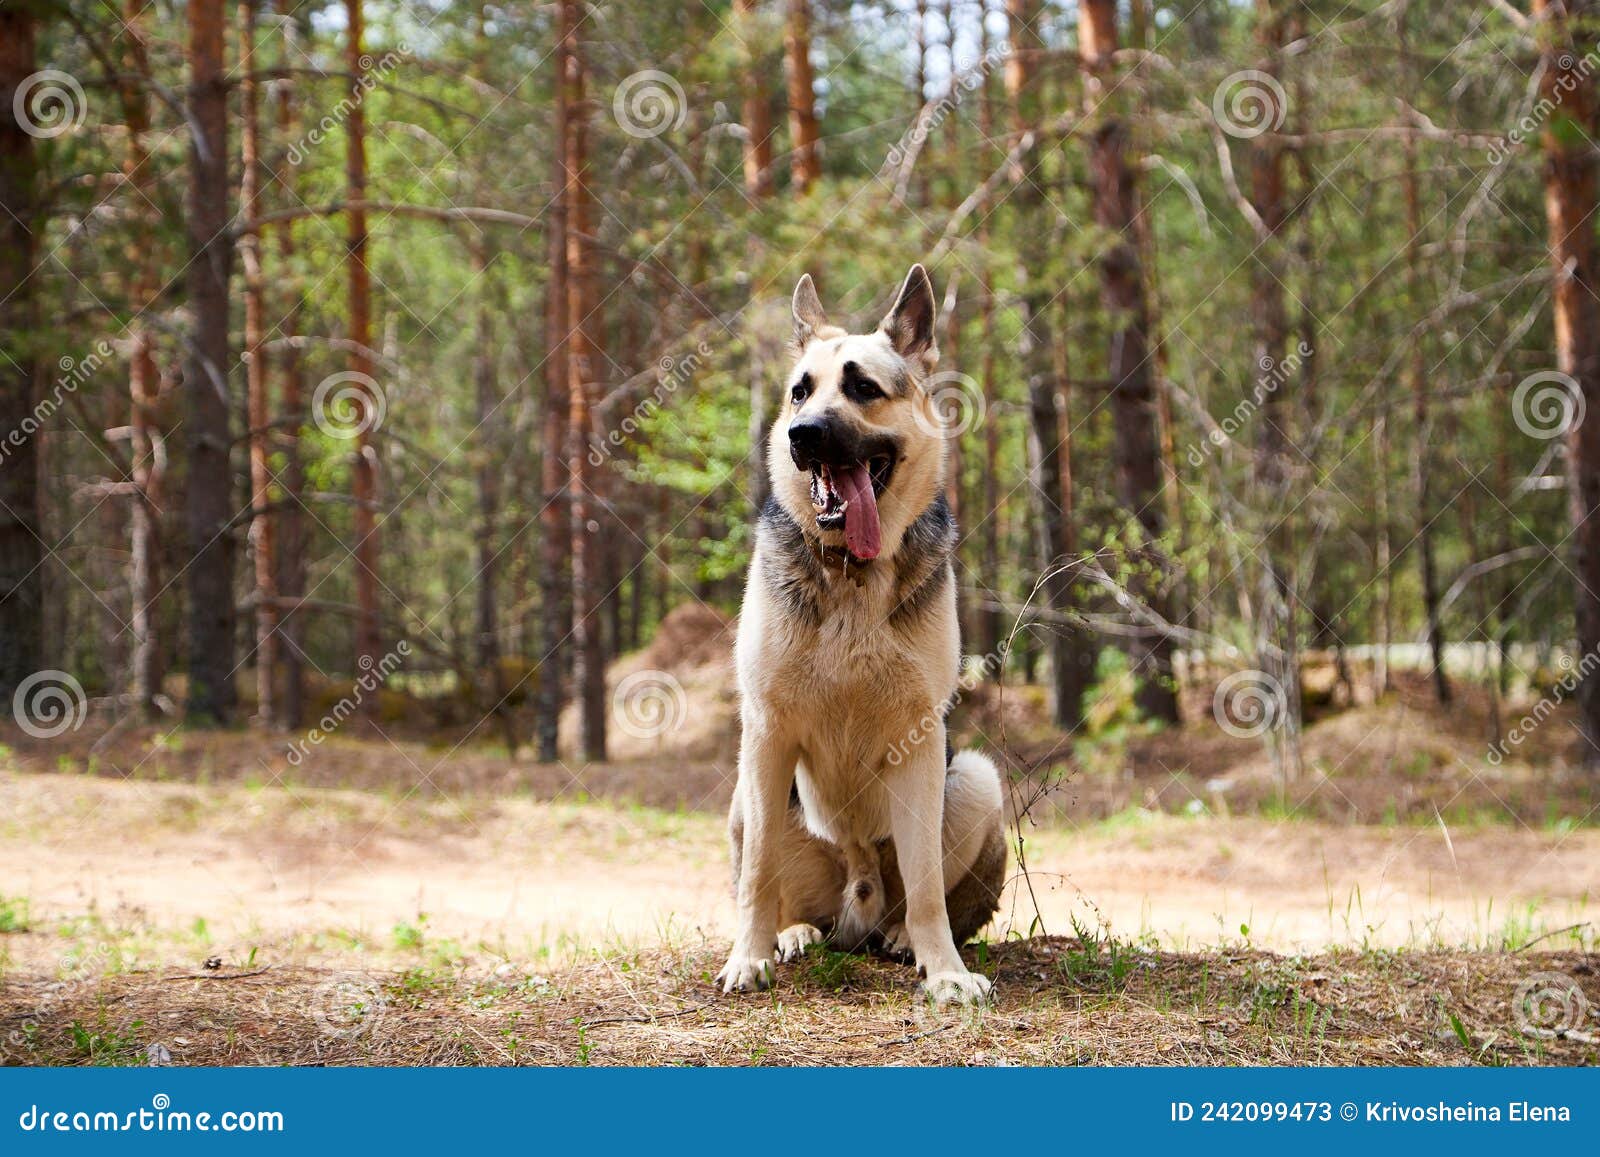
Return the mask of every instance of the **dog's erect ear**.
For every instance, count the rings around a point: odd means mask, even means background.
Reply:
[[[937,306],[929,274],[921,264],[916,264],[910,270],[889,313],[880,326],[897,352],[907,360],[920,361],[929,366],[937,361],[934,333]]]
[[[794,291],[792,302],[795,344],[802,351],[821,328],[827,327],[828,323],[810,275],[806,274],[801,277]]]

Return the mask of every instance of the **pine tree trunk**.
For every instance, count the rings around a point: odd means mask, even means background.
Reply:
[[[228,372],[231,364],[229,345],[229,280],[233,246],[228,231],[227,73],[225,67],[225,18],[221,0],[192,0],[188,7],[190,82],[188,108],[190,143],[188,298],[194,325],[184,366],[184,432],[188,463],[185,498],[189,556],[185,571],[189,624],[187,719],[205,727],[228,722],[237,703],[233,680],[235,665],[232,517]]]
[[[1079,47],[1084,62],[1086,95],[1095,123],[1089,135],[1089,160],[1095,222],[1117,239],[1100,258],[1101,292],[1110,323],[1109,373],[1114,430],[1113,455],[1117,499],[1148,539],[1139,569],[1159,575],[1165,565],[1155,544],[1163,532],[1165,520],[1161,499],[1161,460],[1150,359],[1149,320],[1135,225],[1137,199],[1127,123],[1115,113],[1116,83],[1111,73],[1118,40],[1115,0],[1081,0]],[[1130,657],[1138,683],[1135,700],[1146,716],[1170,723],[1180,721],[1172,665],[1172,644],[1163,631],[1151,629],[1130,646]],[[1163,580],[1153,577],[1135,580],[1133,594],[1161,617],[1167,614]]]
[[[1572,570],[1575,578],[1576,639],[1580,662],[1600,651],[1600,304],[1593,292],[1600,279],[1596,261],[1594,221],[1599,204],[1592,134],[1595,110],[1594,80],[1574,46],[1574,25],[1591,17],[1596,7],[1585,0],[1535,0],[1534,13],[1544,24],[1540,41],[1545,55],[1541,97],[1553,108],[1544,128],[1545,198],[1554,275],[1553,296],[1557,368],[1575,382],[1581,404],[1567,432],[1569,506],[1573,522]],[[1600,679],[1590,676],[1577,684],[1578,720],[1583,742],[1583,763],[1592,772],[1600,769]]]
[[[142,316],[154,301],[159,286],[151,252],[152,229],[135,229],[127,257],[132,270],[129,331],[129,415],[132,495],[129,534],[130,636],[130,697],[135,711],[147,719],[159,714],[156,701],[162,687],[163,667],[159,635],[160,553],[159,514],[162,478],[156,446],[155,408],[159,386],[151,329]],[[154,174],[150,171],[145,136],[150,127],[148,91],[145,82],[149,75],[148,30],[143,22],[151,0],[126,0],[123,17],[125,47],[123,63],[127,75],[120,95],[129,139],[123,174],[131,186],[153,201]]]
[[[356,676],[379,671],[382,643],[379,613],[379,547],[377,525],[377,457],[374,441],[378,404],[373,394],[370,272],[367,259],[368,234],[365,209],[357,207],[348,210],[347,264],[350,353],[349,366],[359,407],[352,474],[355,576],[357,613],[355,647]],[[346,0],[347,28],[346,36],[347,68],[353,79],[352,107],[347,120],[346,197],[354,204],[366,199],[366,155],[362,81],[366,72],[362,48],[364,28],[362,0]],[[361,701],[361,712],[370,722],[374,717],[378,697],[366,694]]]
[[[1068,568],[1076,556],[1068,509],[1071,499],[1062,491],[1062,454],[1070,454],[1070,431],[1062,427],[1058,407],[1058,388],[1049,313],[1053,290],[1025,262],[1017,267],[1023,318],[1020,352],[1027,383],[1032,484],[1038,518],[1040,563],[1048,607],[1061,614],[1071,610],[1073,582]],[[1012,50],[1004,74],[1017,131],[1039,131],[1040,103],[1038,63],[1045,47],[1038,31],[1039,0],[1006,0]],[[1081,632],[1058,622],[1049,625],[1053,715],[1056,726],[1069,731],[1082,724],[1083,696],[1092,676],[1092,652]],[[1047,235],[1046,218],[1051,210],[1040,183],[1045,179],[1039,167],[1051,149],[1036,146],[1030,166],[1011,198],[1016,210],[1019,236],[1030,231]]]
[[[546,763],[558,760],[558,722],[565,699],[563,692],[570,623],[570,495],[567,487],[568,345],[567,192],[567,58],[570,48],[563,5],[555,53],[553,179],[554,190],[547,215],[550,268],[546,304],[546,336],[545,389],[541,436],[540,601],[539,683],[536,704],[535,735],[538,760]]]
[[[1288,463],[1290,414],[1283,365],[1290,331],[1283,287],[1287,278],[1282,235],[1286,214],[1282,147],[1269,132],[1253,139],[1251,151],[1251,203],[1267,235],[1257,246],[1252,271],[1253,365],[1260,408],[1256,416],[1256,441],[1253,476],[1267,521],[1260,549],[1264,572],[1258,605],[1257,660],[1275,687],[1279,717],[1272,720],[1273,757],[1283,784],[1298,779],[1300,759],[1294,707],[1299,702],[1295,614],[1296,582],[1289,565],[1293,549],[1290,524],[1284,513],[1292,508]],[[1263,71],[1275,76],[1285,27],[1271,0],[1257,0],[1257,35],[1266,57]],[[1264,97],[1273,106],[1262,119],[1276,125],[1281,119],[1275,87],[1262,86]]]
[[[245,284],[244,363],[246,372],[252,517],[250,529],[255,579],[255,667],[259,722],[270,729],[281,722],[276,696],[279,641],[273,517],[269,512],[272,476],[269,461],[270,415],[268,361],[264,347],[265,290],[260,230],[253,230],[240,237],[240,252]],[[248,221],[261,215],[261,176],[258,87],[255,78],[255,0],[239,0],[239,52],[244,65],[240,88],[242,121],[240,213]]]
[[[1417,541],[1424,614],[1430,654],[1431,676],[1437,701],[1446,706],[1452,701],[1452,689],[1444,667],[1444,646],[1439,609],[1435,524],[1440,512],[1434,510],[1432,479],[1434,457],[1430,389],[1424,342],[1420,336],[1410,343],[1407,375],[1412,396],[1415,428],[1414,477],[1418,522]],[[1422,224],[1415,141],[1409,134],[1403,142],[1403,185],[1408,239],[1406,250],[1408,297],[1414,310],[1426,310],[1420,265],[1420,252]],[[1411,70],[1406,54],[1405,21],[1401,18],[1399,39],[1403,66],[1409,77]]]
[[[276,360],[280,373],[280,413],[283,418],[281,433],[284,455],[282,484],[286,504],[279,520],[277,585],[280,597],[289,604],[279,623],[282,681],[279,714],[284,728],[300,728],[304,717],[304,629],[302,616],[292,605],[305,594],[305,529],[304,509],[305,470],[299,438],[304,417],[302,365],[294,344],[305,300],[293,266],[296,246],[294,221],[285,221],[278,226],[279,279],[288,285],[289,302],[277,327],[285,344],[282,355]],[[293,140],[297,126],[292,78],[283,77],[274,86],[277,125],[283,141]],[[293,14],[298,0],[276,0],[280,34],[284,37],[283,60],[292,60],[300,26]],[[297,197],[298,158],[287,149],[275,167],[276,179],[292,205]]]
[[[984,257],[980,270],[980,330],[983,352],[981,368],[985,418],[983,426],[984,468],[982,485],[984,514],[979,529],[982,566],[980,596],[985,604],[978,616],[980,646],[984,655],[997,658],[1004,638],[1005,625],[994,588],[1003,586],[1000,574],[1001,501],[999,483],[1000,467],[998,379],[996,373],[996,345],[998,338],[995,325],[993,272],[991,264],[990,202],[986,193],[978,209],[978,247]],[[994,139],[996,124],[993,82],[986,71],[982,79],[982,93],[978,111],[980,136],[985,143]],[[991,49],[987,22],[988,0],[980,0],[979,23],[980,59],[987,60]],[[997,662],[993,668],[998,679],[1004,667]]]
[[[786,0],[785,46],[787,87],[791,144],[791,174],[795,192],[804,193],[821,174],[820,161],[817,151],[818,132],[815,111],[814,76],[810,58],[810,0]]]
[[[757,0],[734,0],[733,6],[736,35],[746,54],[740,81],[743,92],[742,115],[746,137],[743,143],[743,170],[745,191],[753,199],[761,201],[773,193],[773,128],[766,96],[766,78],[762,75],[759,51],[762,41],[757,22]]]
[[[37,168],[32,137],[24,128],[14,107],[14,95],[22,81],[36,71],[35,16],[30,4],[0,5],[0,354],[0,431],[24,430],[35,405],[38,355],[31,337],[38,329],[38,309],[30,279],[36,247],[35,234]],[[16,686],[43,666],[42,517],[36,442],[30,437],[7,449],[0,461],[0,705],[8,712]]]
[[[567,317],[569,416],[569,486],[571,493],[574,691],[579,703],[578,748],[583,758],[596,763],[606,761],[606,723],[605,678],[600,607],[604,566],[598,509],[593,509],[591,489],[596,469],[590,462],[591,430],[590,410],[597,369],[594,336],[601,327],[590,311],[594,308],[589,231],[589,193],[586,186],[588,113],[584,93],[586,79],[576,0],[562,0],[563,35],[569,46],[566,55],[567,283]]]

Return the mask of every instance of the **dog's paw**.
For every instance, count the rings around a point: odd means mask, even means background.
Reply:
[[[957,1003],[964,1005],[986,1005],[992,1003],[992,984],[987,978],[979,974],[963,971],[948,971],[929,975],[922,985],[922,993],[932,1004],[939,1005]]]
[[[779,962],[786,963],[799,960],[809,947],[821,943],[825,937],[819,928],[807,923],[797,923],[781,931],[778,936],[778,944],[776,957]]]
[[[737,992],[753,992],[769,988],[774,981],[775,971],[772,959],[748,957],[735,952],[717,975],[716,979],[725,994]]]
[[[893,926],[884,933],[881,951],[884,956],[901,963],[909,963],[915,958],[909,934],[904,922]]]

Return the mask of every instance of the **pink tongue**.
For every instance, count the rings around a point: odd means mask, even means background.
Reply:
[[[848,503],[845,514],[845,539],[847,548],[857,558],[867,560],[876,558],[881,550],[879,517],[869,471],[865,465],[858,465],[845,469],[833,470],[832,478],[835,489]]]

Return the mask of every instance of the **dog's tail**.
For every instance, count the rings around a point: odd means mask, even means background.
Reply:
[[[1003,798],[1000,770],[992,758],[977,749],[964,749],[951,757],[948,763],[946,793],[946,811],[950,809],[953,798],[962,805],[988,810],[1001,809]]]

